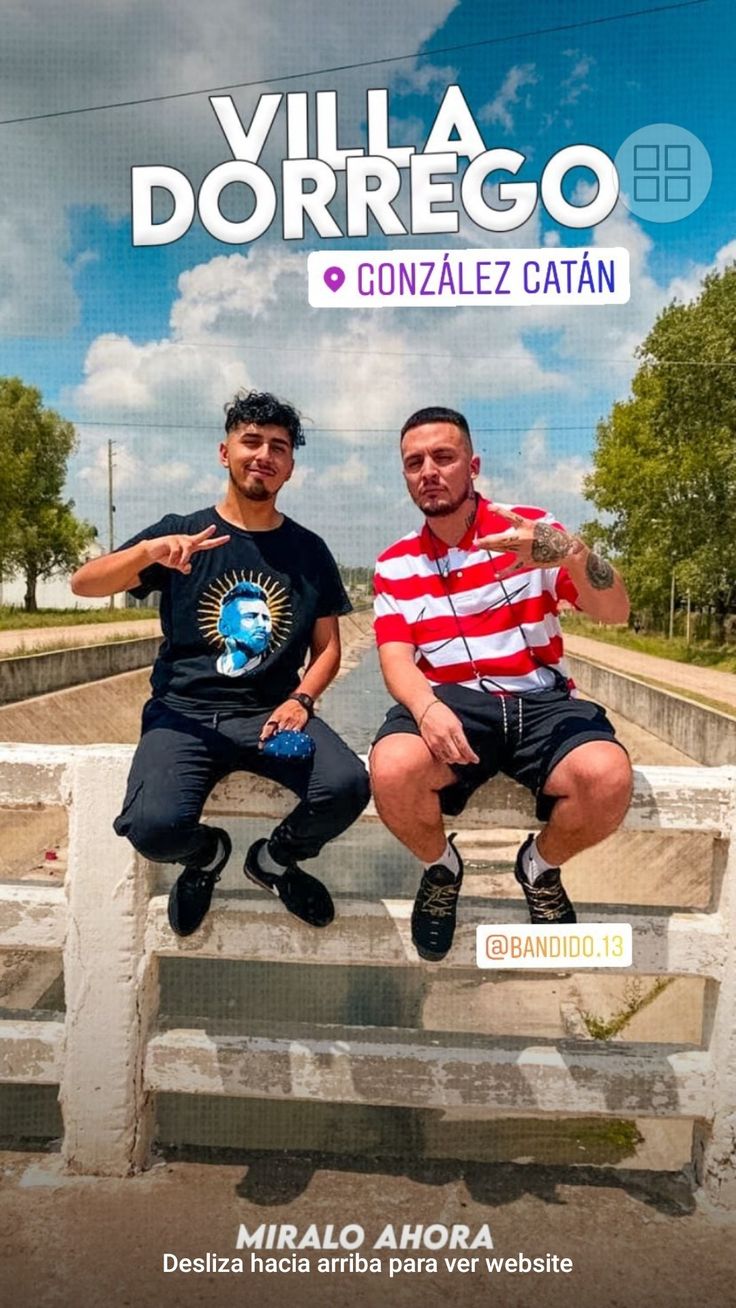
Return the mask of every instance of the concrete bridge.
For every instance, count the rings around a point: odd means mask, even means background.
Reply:
[[[68,867],[64,885],[53,872],[1,887],[0,945],[20,957],[39,950],[56,970],[63,955],[66,1012],[63,1018],[39,1012],[1,1024],[0,1060],[6,1085],[61,1086],[65,1160],[75,1171],[120,1176],[146,1164],[152,1146],[156,1108],[170,1140],[185,1120],[214,1144],[231,1142],[187,1110],[192,1104],[229,1105],[237,1137],[255,1139],[296,1147],[280,1105],[340,1104],[348,1122],[380,1148],[375,1112],[424,1114],[419,1149],[449,1157],[460,1139],[482,1158],[482,1135],[500,1118],[519,1122],[673,1124],[690,1135],[692,1175],[712,1210],[736,1208],[733,1158],[736,1003],[733,825],[734,770],[662,766],[638,768],[636,799],[623,833],[569,866],[570,891],[584,906],[582,920],[634,923],[635,967],[624,977],[609,970],[590,976],[479,974],[473,961],[476,924],[525,920],[509,889],[510,860],[518,830],[533,824],[527,796],[507,784],[493,783],[466,815],[462,840],[472,863],[456,948],[440,969],[418,963],[410,945],[407,925],[416,872],[386,847],[379,825],[368,815],[325,877],[341,889],[336,926],[319,937],[238,886],[237,869],[229,870],[206,927],[188,942],[173,941],[165,925],[166,871],[151,871],[109,832],[131,754],[129,746],[56,746],[6,745],[0,757],[0,791],[15,829],[19,807],[69,823]],[[248,824],[269,822],[284,806],[277,790],[237,779],[217,789],[210,812],[231,815],[238,847],[248,839]],[[585,1014],[621,1011],[634,976],[645,999],[651,978],[664,978],[668,988],[633,1012],[624,1034],[604,1043],[591,1039]],[[97,688],[106,702],[105,731],[117,721],[111,694],[119,694],[134,739],[138,727],[130,689],[146,675],[133,672]],[[75,714],[89,732],[92,715],[79,709],[84,688],[62,692],[64,712],[41,711],[46,733],[67,729]],[[221,1006],[245,966],[248,970],[247,1019]],[[325,1126],[315,1118],[307,1146],[325,1145]],[[300,1025],[293,1008],[305,1003],[318,1017]],[[39,712],[39,700],[0,711],[4,714]],[[293,1012],[290,1023],[272,1002],[275,990]],[[220,999],[216,1021],[201,1016],[213,999]]]

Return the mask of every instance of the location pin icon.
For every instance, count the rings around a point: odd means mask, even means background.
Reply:
[[[324,271],[324,281],[328,288],[333,292],[339,291],[345,280],[345,273],[341,267],[333,266]]]

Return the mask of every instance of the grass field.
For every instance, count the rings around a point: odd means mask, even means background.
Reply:
[[[31,614],[22,609],[8,606],[0,606],[0,631],[29,629],[88,624],[125,622],[155,618],[159,615],[157,609],[143,608],[112,609],[108,608],[82,609],[41,609]]]
[[[121,644],[138,638],[127,633],[117,634],[111,629],[110,634],[106,635],[101,640],[77,639],[70,637],[61,637],[50,644],[37,641],[14,646],[11,648],[0,650],[0,662],[11,659],[40,654],[50,654],[65,650],[81,648],[91,644],[97,645]]]

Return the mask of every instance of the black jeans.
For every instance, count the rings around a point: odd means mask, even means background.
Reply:
[[[324,844],[347,829],[366,806],[370,794],[367,772],[357,755],[319,718],[310,719],[305,728],[317,746],[311,759],[285,759],[264,755],[258,747],[259,732],[270,714],[266,712],[253,716],[211,712],[185,713],[156,698],[144,707],[141,739],[134,757],[122,811],[113,825],[117,834],[128,838],[136,850],[149,860],[202,866],[212,859],[217,851],[213,829],[200,821],[205,801],[216,783],[234,771],[246,771],[273,780],[295,792],[301,801],[279,825],[271,838],[273,852],[285,863],[316,856]]]

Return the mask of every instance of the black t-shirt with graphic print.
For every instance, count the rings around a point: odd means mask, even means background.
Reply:
[[[153,695],[183,709],[199,707],[253,713],[269,710],[284,701],[299,683],[299,672],[306,660],[316,619],[346,614],[352,609],[331,553],[319,536],[286,517],[278,528],[252,533],[226,522],[212,506],[187,515],[168,514],[118,547],[121,551],[144,540],[172,534],[194,535],[214,524],[217,535],[230,534],[228,543],[192,555],[189,575],[156,563],[141,570],[140,583],[129,592],[141,600],[156,590],[161,592],[160,615],[164,637],[151,676]]]

